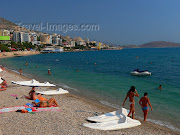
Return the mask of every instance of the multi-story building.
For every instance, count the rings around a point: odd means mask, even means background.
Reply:
[[[28,33],[22,33],[22,38],[21,43],[24,42],[29,42],[27,43],[31,42],[30,34]]]
[[[30,36],[31,42],[37,41],[37,34],[33,33],[32,32]]]
[[[41,35],[40,40],[41,40],[41,44],[51,44],[51,39],[50,35],[46,34],[42,34],[44,35]]]
[[[80,41],[76,41],[77,45],[81,45],[86,46],[86,42],[85,44],[84,40]]]
[[[71,47],[75,47],[75,41],[69,41],[70,48]]]
[[[2,29],[4,30],[0,30],[0,36],[10,36],[10,31],[8,30]]]
[[[55,45],[60,45],[60,38],[56,36],[54,36],[52,40],[52,44]]]
[[[22,38],[22,32],[18,31],[14,31],[13,34],[13,41],[17,43],[18,42],[20,42],[21,44]]]

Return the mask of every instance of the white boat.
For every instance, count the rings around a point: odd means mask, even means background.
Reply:
[[[68,91],[61,88],[60,88],[56,90],[42,91],[36,91],[36,93],[38,93],[46,95],[50,95],[63,94],[70,93]]]
[[[116,130],[128,128],[134,127],[140,125],[141,125],[140,121],[132,119],[129,117],[124,117],[116,120],[108,121],[100,123],[83,123],[83,126],[88,127],[93,129],[106,130]]]
[[[137,75],[135,76],[141,75],[139,76],[148,75],[152,75],[150,74],[152,73],[147,70],[142,71],[136,70],[135,70],[131,72],[130,71],[131,75]]]
[[[97,122],[104,122],[108,121],[115,120],[122,118],[128,115],[129,112],[130,111],[124,108],[122,108],[116,111],[111,112],[101,115],[92,117],[88,117],[87,120]]]
[[[35,87],[41,87],[39,86],[44,87],[42,86],[46,87],[44,86],[48,87],[55,86],[57,85],[51,84],[48,82],[41,83],[37,81],[34,79],[33,79],[29,81],[20,81],[14,82],[16,81],[10,81],[14,84],[20,85],[24,86]]]

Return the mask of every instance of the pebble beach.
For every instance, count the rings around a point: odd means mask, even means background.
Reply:
[[[66,95],[43,96],[48,99],[52,98],[52,97],[56,99],[62,111],[58,112],[53,111],[47,112],[36,112],[35,114],[14,112],[5,113],[1,113],[0,122],[0,134],[7,135],[16,135],[14,134],[23,135],[27,134],[32,135],[38,134],[41,135],[50,135],[54,134],[65,135],[88,135],[86,134],[93,135],[107,135],[111,134],[113,135],[117,134],[124,135],[145,135],[143,134],[150,135],[176,135],[180,134],[179,132],[176,132],[164,127],[148,122],[144,122],[140,119],[141,125],[139,126],[128,129],[124,129],[115,131],[104,131],[87,128],[81,124],[89,122],[85,119],[91,116],[95,116],[95,114],[101,114],[116,110],[116,109],[109,107],[88,99],[74,95],[70,94],[64,94]],[[4,75],[4,79],[7,81],[8,85],[7,89],[4,91],[0,91],[1,92],[0,96],[1,100],[0,108],[17,106],[21,106],[27,103],[31,103],[32,101],[25,98],[24,99],[24,95],[28,95],[28,93],[31,89],[31,87],[20,86],[11,83],[11,81],[17,81],[30,80],[33,78],[28,78],[24,76],[20,76],[19,74],[6,69]],[[49,87],[45,88],[39,87],[35,90],[47,90],[54,89]],[[10,95],[18,95],[18,100],[17,98]]]

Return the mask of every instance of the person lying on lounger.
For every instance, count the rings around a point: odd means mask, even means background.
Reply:
[[[29,93],[30,99],[33,100],[39,99],[41,101],[48,101],[48,99],[47,99],[41,96],[43,95],[40,94],[36,95],[35,91],[35,87],[32,87],[32,89]]]
[[[47,101],[41,101],[38,99],[37,99],[33,102],[32,102],[34,106],[39,107],[49,107],[53,105],[58,106],[60,106],[56,103],[58,102],[53,98],[52,98]]]

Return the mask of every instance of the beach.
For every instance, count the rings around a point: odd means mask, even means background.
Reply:
[[[0,58],[4,58],[15,57],[25,56],[32,55],[40,54],[40,52],[38,51],[14,51],[16,52],[13,51],[11,52],[1,52],[0,54]]]
[[[14,112],[5,113],[1,113],[0,122],[1,131],[0,133],[4,135],[19,134],[19,135],[28,134],[34,135],[39,134],[47,135],[54,134],[72,135],[81,134],[85,135],[90,134],[96,135],[104,134],[102,135],[109,134],[120,134],[129,135],[133,134],[142,135],[146,134],[147,135],[153,134],[164,135],[164,134],[169,135],[176,135],[180,134],[179,132],[176,132],[164,127],[148,122],[144,122],[140,119],[141,125],[139,126],[128,129],[124,129],[115,131],[104,131],[91,129],[85,127],[81,125],[84,123],[89,123],[86,120],[87,117],[94,116],[95,111],[99,114],[105,113],[116,110],[116,109],[109,107],[88,99],[74,95],[70,94],[64,94],[66,95],[47,96],[43,96],[49,99],[52,97],[56,99],[62,111],[58,112],[54,111],[48,112],[36,112],[35,114]],[[4,91],[0,91],[1,92],[0,96],[1,100],[0,108],[7,107],[17,106],[21,106],[32,102],[32,100],[28,100],[24,98],[24,95],[28,95],[28,93],[31,89],[30,87],[20,86],[12,84],[11,81],[19,81],[28,80],[32,79],[24,76],[20,76],[19,74],[6,69],[6,73],[4,73],[4,77],[8,84],[8,88]],[[52,88],[45,88],[39,87],[35,90],[43,90],[54,89]],[[12,96],[10,95],[18,95],[18,99]]]

